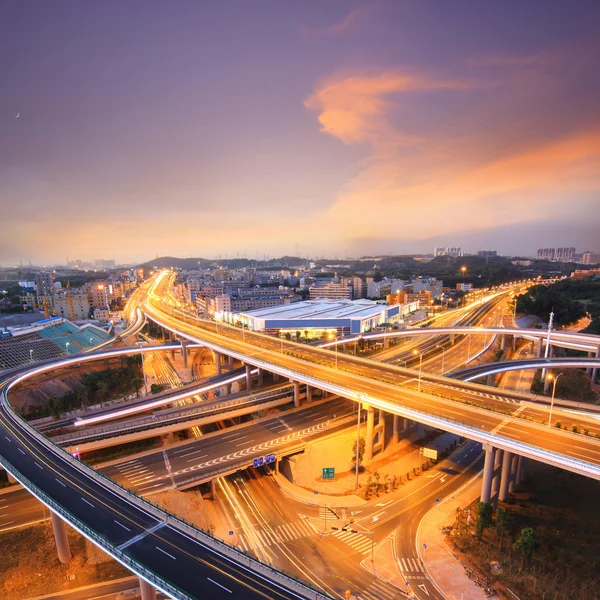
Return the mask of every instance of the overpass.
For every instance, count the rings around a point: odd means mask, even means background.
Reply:
[[[19,371],[0,380],[0,464],[19,482],[51,510],[54,533],[61,562],[70,561],[70,551],[65,526],[66,522],[112,557],[140,577],[143,599],[154,598],[154,588],[173,598],[185,600],[192,598],[263,598],[288,599],[307,598],[317,600],[326,599],[325,595],[238,551],[205,532],[197,530],[139,497],[78,460],[41,434],[14,412],[7,398],[11,388],[34,374],[98,358],[90,353]]]
[[[563,431],[521,417],[522,407],[500,411],[464,404],[458,395],[448,394],[448,378],[428,377],[430,387],[426,393],[420,390],[421,377],[416,391],[399,382],[409,376],[415,381],[415,371],[342,355],[334,357],[331,352],[200,319],[179,309],[176,303],[161,302],[159,289],[169,283],[161,275],[141,308],[148,317],[167,329],[196,342],[205,344],[216,352],[231,356],[250,366],[266,370],[300,383],[330,392],[355,401],[367,410],[367,459],[371,458],[368,446],[372,443],[375,410],[386,412],[454,433],[482,443],[486,449],[486,464],[482,497],[488,500],[493,480],[499,482],[501,500],[519,477],[521,457],[530,458],[600,480],[600,441],[594,436]],[[583,431],[593,430],[598,424],[587,415],[580,415]],[[452,385],[469,389],[474,385],[453,381]],[[486,333],[507,333],[505,328],[491,328]],[[532,330],[531,334],[539,338],[544,332]],[[458,327],[457,333],[463,334],[469,331]],[[597,348],[598,338],[585,336],[594,340]]]
[[[520,359],[503,361],[473,366],[453,372],[451,376],[459,380],[469,382],[484,377],[514,370],[533,369],[579,368],[594,369],[596,372],[600,367],[600,358],[553,358],[549,359],[539,358],[534,359]]]

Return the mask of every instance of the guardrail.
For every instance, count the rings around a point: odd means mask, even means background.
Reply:
[[[17,426],[28,435],[35,438],[58,458],[68,463],[86,477],[97,482],[117,495],[126,498],[141,511],[171,526],[217,554],[226,557],[250,571],[262,573],[268,579],[300,594],[310,600],[326,600],[330,597],[293,577],[259,561],[215,538],[208,532],[199,531],[183,520],[159,508],[120,485],[99,471],[95,470],[76,459],[62,448],[38,432],[13,410],[8,400],[8,391],[21,377],[10,381],[0,397],[6,409],[6,413]],[[61,516],[83,535],[101,547],[116,560],[139,575],[160,590],[177,599],[186,600],[191,598],[179,588],[169,583],[110,544],[90,528],[56,502],[25,477],[0,455],[0,464],[37,497],[41,501]]]

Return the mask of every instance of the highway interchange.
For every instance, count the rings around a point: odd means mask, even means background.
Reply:
[[[528,439],[528,428],[535,427],[537,447],[550,449],[555,453],[583,458],[588,463],[595,464],[590,446],[592,440],[535,426],[522,418],[528,411],[539,412],[542,418],[547,410],[545,406],[522,405],[522,396],[503,393],[492,393],[481,386],[456,385],[448,380],[423,376],[421,381],[416,381],[415,371],[377,364],[377,379],[373,378],[371,362],[341,354],[337,357],[339,369],[331,369],[332,351],[318,357],[319,362],[314,362],[313,350],[293,344],[293,356],[278,353],[281,341],[266,340],[260,335],[260,362],[271,362],[302,376],[302,363],[312,359],[310,377],[334,387],[336,391],[346,388],[351,380],[352,390],[364,392],[370,401],[375,387],[378,399],[393,407],[398,405],[398,381],[402,384],[402,405],[404,409],[422,412],[423,397],[435,407],[436,416],[459,425],[459,419],[472,430],[474,422],[485,432],[515,440]],[[345,426],[344,418],[352,415],[352,402],[340,399],[325,403],[318,403],[281,418],[266,419],[257,424],[242,426],[224,435],[211,435],[177,445],[164,451],[150,453],[146,456],[104,469],[106,474],[143,495],[175,486],[185,487],[219,474],[224,474],[248,465],[254,457],[262,455],[270,448],[285,448],[285,444],[296,443],[313,435],[322,435],[326,427],[332,433]],[[409,534],[401,537],[398,543],[407,579],[423,577],[414,546],[412,534],[423,512],[434,506],[432,495],[449,493],[451,487],[460,485],[481,467],[479,444],[471,442],[465,447],[466,455],[454,457],[455,465],[440,464],[440,475],[424,483],[422,491],[417,484],[414,493],[405,487],[396,499],[389,496],[389,502],[385,509],[367,506],[358,520],[367,522],[379,513],[383,512],[369,528],[378,532],[377,537],[382,540],[391,532],[401,523]],[[162,569],[167,577],[177,578],[163,565],[155,566],[153,553],[181,547],[172,545],[180,540],[181,532],[156,518],[155,513],[141,515],[136,511],[134,518],[140,518],[135,527],[128,511],[118,513],[114,497],[105,491],[105,495],[98,496],[99,501],[113,519],[112,526],[107,518],[98,524],[109,543],[117,548],[124,545],[128,555],[153,569]],[[58,492],[53,498],[76,517],[85,520],[85,509],[72,498],[67,502],[67,493],[60,495],[60,486],[68,487],[65,466],[53,461],[47,462],[49,454],[34,444],[29,445],[22,432],[13,429],[14,439],[5,434],[5,446],[15,442],[14,451],[6,454],[5,461],[21,465],[24,459],[14,453],[23,451],[16,442],[23,442],[28,454],[32,455],[33,464],[20,475],[25,478],[31,477],[44,488],[52,487]],[[156,307],[146,307],[147,314],[168,327],[190,337],[243,356],[249,363],[256,354],[248,340],[255,342],[257,334],[237,331],[215,334],[162,313],[157,317]],[[340,586],[347,585],[364,589],[364,597],[371,598],[389,597],[376,578],[365,581],[364,571],[350,576],[333,587],[331,582],[325,584],[314,581],[316,586],[339,593]],[[310,535],[294,538],[286,520],[269,515],[262,521],[263,527],[271,531],[270,535],[275,545],[292,543],[296,544],[300,538],[311,539]],[[254,493],[273,498],[275,493],[274,481],[266,477],[261,485],[238,478],[233,481],[223,478],[220,482],[245,488],[238,493],[250,503]],[[72,483],[81,491],[80,501],[93,503],[89,476],[78,475]],[[262,595],[255,581],[249,581],[240,576],[239,588],[240,598],[251,592]],[[344,542],[330,531],[326,537],[315,532],[320,544],[336,546]],[[464,404],[469,396],[479,403],[494,405],[499,414]],[[413,592],[419,597],[438,597],[434,588],[419,591],[418,585]],[[25,507],[16,520],[25,520],[37,510]],[[316,565],[312,570],[305,564],[301,572],[305,575],[319,572]],[[583,413],[582,421],[597,429],[596,423]],[[285,509],[272,500],[269,507],[271,512]],[[53,477],[59,486],[44,480],[43,470],[48,470],[47,477]],[[241,549],[249,549],[250,541],[241,536]],[[2,518],[2,495],[0,495],[0,528],[4,528]],[[438,393],[443,388],[444,398],[438,400],[433,394]],[[517,410],[520,416],[520,422],[509,416]],[[132,536],[121,542],[127,527]],[[229,436],[225,451],[220,441]],[[468,460],[469,464],[464,469],[458,460]],[[204,559],[215,560],[210,550]],[[142,533],[155,527],[150,536]],[[10,414],[2,422],[8,426]],[[158,538],[165,547],[154,544]],[[286,553],[290,556],[297,556],[293,550]],[[321,372],[326,374],[326,378],[318,379]],[[3,404],[2,415],[9,409]],[[280,537],[273,532],[279,527]],[[253,491],[257,485],[265,489]],[[331,413],[336,413],[336,419],[331,419]],[[171,560],[181,560],[179,554]],[[329,552],[328,561],[335,554]],[[206,471],[214,466],[215,472]],[[449,470],[444,478],[443,469]],[[289,597],[271,595],[263,597]],[[235,587],[228,579],[227,585]],[[154,547],[148,545],[149,540]]]

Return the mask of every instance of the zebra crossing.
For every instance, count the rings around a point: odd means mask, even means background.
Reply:
[[[400,596],[398,592],[398,589],[393,586],[382,581],[376,580],[364,590],[357,594],[357,597],[361,599],[372,600],[397,600]]]
[[[269,530],[261,530],[257,529],[253,530],[251,534],[248,532],[240,533],[238,537],[241,549],[245,551],[261,547],[269,546],[305,537],[309,537],[315,534],[315,530],[308,521],[301,520],[296,522],[279,525]]]
[[[420,563],[417,559],[410,557],[411,558],[400,558],[398,559],[401,571],[405,576],[410,573],[423,573],[423,569]]]
[[[364,555],[371,552],[372,544],[372,536],[367,534],[355,533],[348,531],[334,530],[330,533],[335,537],[349,546],[356,551]]]

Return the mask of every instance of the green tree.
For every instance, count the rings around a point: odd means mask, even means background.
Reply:
[[[537,543],[537,537],[535,531],[531,528],[529,527],[521,529],[519,536],[513,545],[513,549],[521,555],[523,563],[528,558],[532,556],[535,550]]]
[[[163,385],[161,384],[156,383],[152,383],[150,387],[150,390],[151,394],[155,394],[160,393],[163,389]]]
[[[485,529],[491,527],[493,520],[493,507],[491,503],[485,502],[479,502],[477,509],[476,533],[479,538],[481,538]]]
[[[358,453],[358,464],[360,469],[362,462],[365,450],[365,444],[366,446],[365,439],[361,436],[359,440]],[[357,441],[355,440],[352,447],[352,462],[356,468],[357,448]]]
[[[499,549],[502,545],[503,538],[505,531],[511,527],[513,522],[513,515],[510,511],[500,507],[497,512],[496,517],[496,532],[499,538]]]
[[[144,380],[139,377],[135,377],[131,379],[131,388],[135,393],[137,398],[138,396],[139,398],[139,393],[140,389],[144,384]]]

